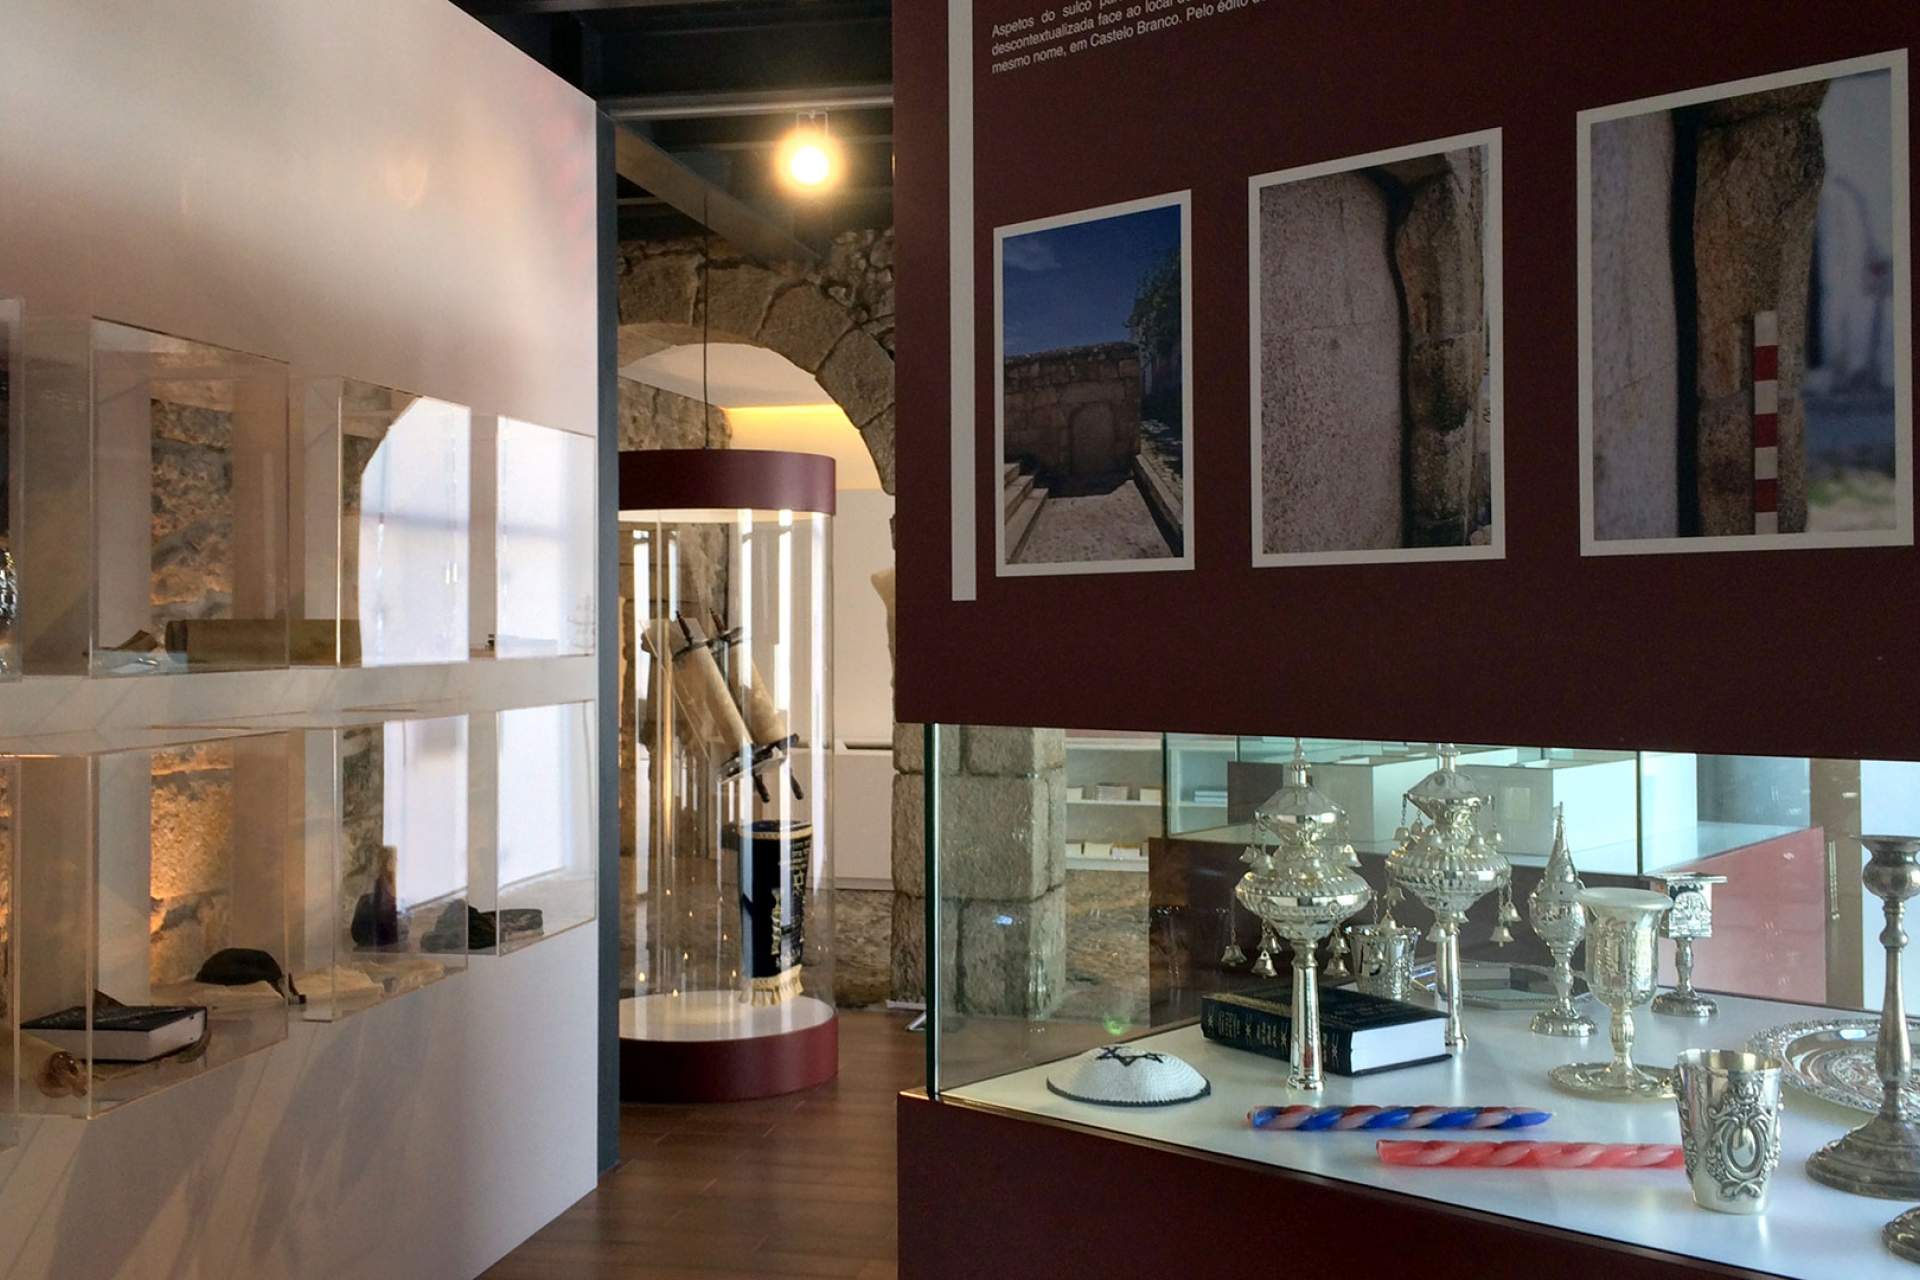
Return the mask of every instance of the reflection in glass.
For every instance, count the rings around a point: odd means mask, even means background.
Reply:
[[[38,672],[125,675],[279,667],[287,662],[287,381],[278,361],[96,319],[82,324],[33,323],[25,343],[24,421],[32,424],[23,464],[36,478],[19,496],[29,506],[19,539],[24,608],[21,618],[27,665]]]
[[[591,702],[506,710],[486,719],[497,734],[496,775],[489,816],[492,821],[492,866],[485,865],[486,836],[475,839],[474,902],[477,914],[470,927],[470,950],[506,953],[596,918],[597,868]],[[476,728],[475,756],[482,750]],[[476,795],[488,789],[477,784]]]
[[[466,716],[362,723],[299,733],[301,790],[304,920],[296,934],[294,966],[309,1020],[330,1021],[429,984],[465,968],[468,864],[468,726]]]
[[[300,399],[304,502],[301,598],[293,633],[294,660],[304,664],[367,666],[462,661],[468,657],[470,413],[464,406],[349,379],[325,378],[306,383]]]
[[[288,736],[266,733],[126,750],[62,750],[58,744],[11,744],[20,754],[0,756],[5,818],[0,825],[0,943],[0,991],[16,1019],[7,1074],[18,1108],[31,1113],[95,1115],[285,1039],[288,943],[284,891],[288,849]],[[133,1017],[124,1006],[143,1011],[153,1038],[131,1046],[103,1038],[115,1019]]]
[[[21,368],[22,305],[18,299],[0,298],[0,680],[17,679],[21,674],[15,629],[18,613],[18,577],[14,549],[14,516],[20,509],[15,495],[22,478],[18,459],[23,443],[20,427],[21,402],[14,390],[14,380]]]
[[[494,650],[500,658],[592,653],[595,628],[595,441],[590,437],[501,417],[497,437],[497,617]]]

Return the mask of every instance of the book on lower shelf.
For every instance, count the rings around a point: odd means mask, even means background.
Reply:
[[[96,1061],[139,1063],[148,1062],[186,1048],[200,1040],[205,1033],[207,1010],[201,1006],[110,1006],[94,1008],[90,1052]],[[21,1024],[21,1029],[74,1056],[84,1059],[89,1051],[86,1011],[78,1005]]]
[[[1337,1075],[1352,1076],[1446,1060],[1445,1016],[1434,1010],[1349,989],[1324,987],[1320,989],[1321,1045],[1325,1069]],[[1283,1060],[1289,1059],[1292,1046],[1292,983],[1280,982],[1237,993],[1216,993],[1202,997],[1200,1023],[1204,1037],[1217,1043]]]

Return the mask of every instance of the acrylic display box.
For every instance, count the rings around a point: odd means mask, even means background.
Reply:
[[[763,1096],[803,1088],[831,1077],[837,1068],[837,1028],[833,1009],[831,796],[831,517],[834,494],[832,462],[818,456],[767,452],[674,450],[621,455],[620,510],[629,681],[622,707],[632,747],[621,787],[635,858],[627,909],[634,912],[631,994],[621,1001],[622,1096],[630,1100],[697,1101]]]
[[[298,583],[293,629],[293,661],[303,665],[377,666],[465,661],[469,655],[469,566],[471,414],[465,406],[355,380],[329,376],[304,382],[296,398],[297,490],[302,496],[296,528]]]
[[[0,466],[5,470],[0,476],[0,682],[21,677],[15,624],[18,606],[17,574],[14,550],[14,516],[20,509],[19,496],[23,473],[19,461],[24,445],[21,406],[14,380],[22,365],[23,305],[19,299],[0,297]]]
[[[24,668],[36,674],[134,675],[284,667],[288,659],[287,605],[289,448],[286,368],[278,361],[103,320],[73,322],[29,318],[17,391],[26,427],[21,465],[34,481],[24,489],[18,551]]]
[[[592,437],[502,417],[494,421],[494,620],[491,651],[495,657],[510,658],[592,654],[595,640],[596,490],[596,442]]]
[[[94,1116],[280,1042],[288,1031],[286,874],[292,839],[287,734],[138,734],[139,745],[107,747],[81,736],[0,742],[0,1005],[4,1005],[3,1108],[29,1114]]]
[[[350,715],[323,724],[310,721],[291,733],[298,837],[291,889],[303,906],[293,929],[291,966],[304,1001],[299,1010],[308,1021],[332,1021],[434,983],[466,969],[470,785],[467,717],[353,719]]]
[[[597,819],[593,703],[576,702],[471,715],[469,751],[473,761],[471,895],[468,948],[474,954],[507,954],[597,918]]]

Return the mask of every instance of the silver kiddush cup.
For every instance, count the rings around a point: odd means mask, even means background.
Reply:
[[[1751,1215],[1765,1211],[1771,1177],[1780,1160],[1781,1078],[1784,1063],[1779,1058],[1738,1051],[1694,1049],[1679,1055],[1674,1073],[1683,1155],[1694,1199],[1701,1208],[1721,1213]]]
[[[1418,929],[1382,922],[1348,926],[1348,936],[1355,986],[1364,993],[1395,1000],[1405,1000],[1411,990],[1413,962],[1421,934]]]

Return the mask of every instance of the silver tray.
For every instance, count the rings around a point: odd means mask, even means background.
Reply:
[[[1554,1002],[1551,970],[1545,966],[1491,961],[1462,960],[1462,1002],[1466,1007],[1513,1012],[1534,1012],[1551,1006]],[[1417,990],[1436,995],[1432,960],[1416,963],[1413,974],[1413,985]],[[1585,993],[1584,976],[1575,970],[1573,990],[1576,1001]]]
[[[1882,1093],[1875,1060],[1879,1021],[1875,1016],[1807,1021],[1783,1025],[1753,1036],[1748,1047],[1752,1052],[1780,1057],[1785,1064],[1784,1078],[1795,1087],[1820,1100],[1870,1114],[1878,1112]],[[1920,1110],[1920,1092],[1910,1080],[1905,1090],[1912,1105]],[[1908,1018],[1910,1034],[1920,1041],[1920,1018]]]

